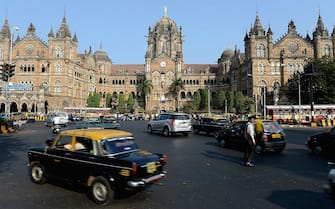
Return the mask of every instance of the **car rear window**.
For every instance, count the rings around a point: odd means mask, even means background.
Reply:
[[[123,138],[112,139],[108,139],[103,141],[101,145],[102,145],[102,149],[104,154],[117,154],[132,151],[137,149],[137,145],[133,137],[121,137]]]
[[[263,125],[264,131],[269,132],[276,132],[282,130],[282,129],[278,123],[276,122],[263,122]]]
[[[182,120],[189,120],[190,118],[190,116],[185,114],[186,115],[171,115],[171,119]]]

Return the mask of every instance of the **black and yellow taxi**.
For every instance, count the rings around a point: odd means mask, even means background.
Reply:
[[[51,179],[61,180],[65,182],[78,183],[88,189],[93,200],[99,204],[108,204],[112,200],[116,191],[120,189],[142,189],[146,186],[163,178],[167,175],[164,169],[167,162],[167,158],[164,154],[158,153],[153,153],[139,148],[136,143],[133,135],[129,132],[121,130],[109,129],[75,129],[69,130],[61,131],[54,140],[46,140],[47,147],[31,148],[28,151],[28,164],[31,181],[37,184],[42,184]]]
[[[270,151],[280,153],[284,150],[286,146],[285,135],[284,131],[281,127],[276,121],[256,119],[255,121],[256,143],[256,147],[255,152],[259,154],[261,153]],[[216,139],[221,146],[227,147],[231,147],[239,149],[243,149],[246,145],[246,141],[244,137],[244,132],[246,128],[248,121],[246,120],[240,120],[232,123],[228,128],[224,130],[219,132],[219,133],[216,137]]]

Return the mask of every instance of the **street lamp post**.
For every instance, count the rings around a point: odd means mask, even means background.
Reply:
[[[263,92],[264,102],[263,109],[264,107],[263,112],[263,117],[265,121],[266,117],[266,88],[267,87],[263,86]]]
[[[208,93],[207,92],[208,96],[208,113],[209,117],[211,114],[211,110],[210,105],[211,105],[210,102],[211,104],[210,98],[211,94],[210,96],[210,87],[211,86],[207,85],[207,89]]]
[[[18,31],[19,29],[18,27],[14,26],[12,28],[11,26],[10,33],[10,40],[9,63],[10,69],[12,65],[12,59],[13,43],[14,35],[14,31]],[[7,113],[10,113],[10,96],[8,90],[8,79],[5,84],[5,95],[6,97],[5,112],[7,116]]]

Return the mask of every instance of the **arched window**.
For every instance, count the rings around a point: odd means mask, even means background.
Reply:
[[[259,44],[256,48],[256,53],[257,57],[263,58],[264,56],[265,58],[265,46],[263,44]]]
[[[322,51],[322,56],[325,57],[329,57],[330,55],[330,46],[326,44],[326,45],[323,46]]]

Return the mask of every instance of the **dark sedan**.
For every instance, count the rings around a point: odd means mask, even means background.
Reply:
[[[306,142],[306,146],[314,153],[318,155],[325,155],[333,157],[335,157],[335,127],[333,127],[324,132],[308,137],[307,141]]]
[[[285,135],[283,130],[277,122],[269,120],[256,120],[255,128],[256,130],[256,150],[255,152],[259,154],[263,152],[269,151],[273,151],[279,153],[283,151],[286,145],[285,139]],[[233,123],[226,129],[220,132],[216,138],[219,144],[225,147],[231,147],[243,150],[246,145],[246,141],[244,137],[244,132],[246,128],[247,121],[241,120],[243,121],[238,121]]]

